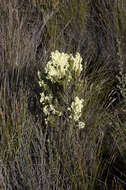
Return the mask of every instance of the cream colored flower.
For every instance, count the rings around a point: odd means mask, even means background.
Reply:
[[[77,121],[78,121],[81,116],[81,111],[83,107],[83,102],[84,100],[83,99],[79,99],[77,95],[71,105],[71,108],[74,114],[74,120]]]
[[[81,129],[85,128],[85,123],[80,121],[78,124],[78,128]]]
[[[74,112],[81,112],[81,110],[83,107],[83,102],[84,100],[83,99],[79,99],[79,98],[77,95],[74,99],[74,100],[71,105],[72,110],[74,110]]]
[[[67,53],[60,53],[57,49],[56,51],[51,53],[52,62],[56,64],[57,65],[61,65],[61,71],[62,69],[65,70],[67,69],[69,56]]]
[[[62,87],[69,85],[68,83],[74,80],[76,76],[80,75],[80,74],[82,70],[82,63],[81,65],[82,59],[79,53],[76,53],[75,57],[72,56],[72,55],[65,53],[60,53],[60,52],[56,50],[56,51],[51,53],[51,60],[46,64],[45,69],[46,79],[48,79],[55,83],[57,82],[62,84],[64,86]],[[50,118],[53,113],[55,116],[61,116],[62,114],[62,112],[57,109],[55,108],[57,108],[53,102],[52,92],[49,88],[48,84],[45,83],[44,80],[41,79],[41,75],[40,71],[38,71],[39,83],[40,87],[43,87],[45,91],[40,94],[41,96],[40,101],[43,105],[44,106],[43,111],[47,117],[46,120],[46,122],[47,124]],[[81,117],[81,113],[83,106],[83,99],[79,99],[79,98],[77,95],[69,108],[68,108],[71,113],[72,114],[68,117],[70,118],[77,122],[80,118]],[[84,123],[83,122],[79,122],[78,126],[80,127],[78,128],[82,128],[84,127]],[[46,91],[48,94],[48,95],[45,93]],[[75,74],[76,72],[77,74],[77,75]],[[64,79],[65,81],[65,82],[63,81]],[[67,80],[67,85],[66,83]],[[62,82],[61,80],[62,78]]]
[[[52,96],[50,93],[48,96],[45,96],[44,92],[40,93],[41,96],[40,101],[40,102],[44,104],[47,103],[51,102],[53,97]]]
[[[39,86],[42,87],[47,88],[47,84],[45,84],[43,80],[40,80],[39,82]]]
[[[69,55],[65,53],[60,53],[60,52],[56,50],[56,51],[51,53],[51,59],[47,64],[45,70],[45,71],[48,75],[47,78],[51,80],[53,82],[59,81],[58,80],[63,78],[66,74],[67,69],[68,71],[69,66],[68,62],[69,58]]]

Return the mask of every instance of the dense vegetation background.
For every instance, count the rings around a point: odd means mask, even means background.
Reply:
[[[126,92],[126,70],[125,66],[126,56],[126,4],[125,0],[51,0],[0,0],[0,188],[8,190],[69,190],[111,190],[123,189],[126,182]],[[69,124],[67,124],[65,116],[56,126],[46,126],[44,122],[44,116],[40,99],[40,95],[41,89],[38,82],[38,70],[42,71],[50,57],[51,52],[56,50],[74,54],[79,51],[83,59],[83,74],[85,92],[86,96],[84,96],[86,104],[83,116],[86,125],[84,129],[80,130],[73,130],[72,135],[69,135]]]

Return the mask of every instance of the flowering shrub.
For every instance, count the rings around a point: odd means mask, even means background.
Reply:
[[[60,52],[56,50],[56,51],[51,53],[51,60],[47,63],[43,72],[38,71],[39,83],[39,84],[42,89],[41,97],[40,102],[42,103],[43,107],[43,111],[46,117],[45,121],[48,126],[49,122],[50,124],[57,125],[57,120],[65,115],[66,118],[69,122],[70,123],[74,124],[80,128],[84,128],[85,124],[81,119],[84,100],[78,96],[82,96],[82,92],[81,87],[83,83],[83,80],[81,79],[82,63],[81,65],[82,59],[79,53],[76,53],[75,57],[72,56],[74,55],[64,53],[60,53]]]

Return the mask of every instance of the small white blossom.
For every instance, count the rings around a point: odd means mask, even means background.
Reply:
[[[81,116],[81,111],[83,107],[83,99],[80,99],[76,96],[74,100],[71,105],[71,108],[74,113],[74,120],[77,121],[78,121]]]
[[[40,93],[41,96],[40,101],[42,103],[46,103],[51,102],[53,97],[52,96],[50,93],[48,96],[45,96],[44,92]]]
[[[78,128],[81,129],[85,128],[85,123],[80,121],[78,124]]]
[[[47,87],[47,83],[46,85],[43,80],[40,80],[39,82],[39,86],[42,87],[46,88]]]

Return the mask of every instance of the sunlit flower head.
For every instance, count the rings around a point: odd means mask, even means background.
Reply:
[[[51,59],[47,64],[45,69],[45,73],[46,72],[48,76],[47,77],[49,80],[50,78],[52,82],[55,82],[61,79],[66,75],[66,71],[68,70],[69,66],[68,62],[69,56],[68,54],[64,53],[60,53],[60,52],[56,50],[56,51],[51,53]]]

